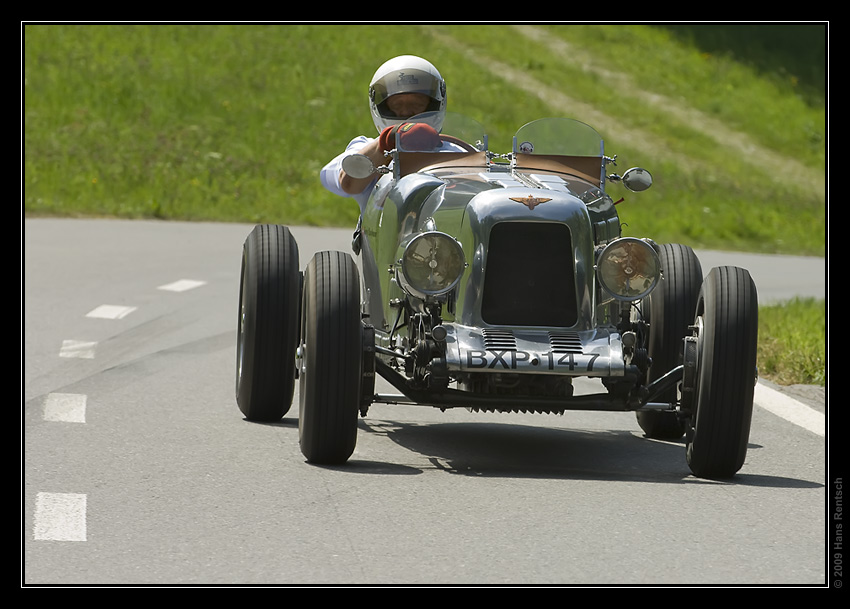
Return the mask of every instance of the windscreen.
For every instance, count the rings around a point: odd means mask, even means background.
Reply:
[[[598,132],[587,124],[572,119],[560,118],[545,118],[528,123],[518,130],[515,136],[514,153],[545,155],[559,155],[601,157],[603,153],[603,141]]]

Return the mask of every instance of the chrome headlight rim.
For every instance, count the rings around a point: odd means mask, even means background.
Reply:
[[[607,244],[597,256],[596,267],[597,280],[605,292],[618,301],[633,302],[647,297],[657,286],[661,278],[662,271],[660,258],[656,249],[650,241],[634,237],[621,237]]]
[[[398,261],[399,271],[398,275],[401,286],[408,294],[424,299],[432,299],[441,297],[453,291],[461,280],[466,266],[464,254],[461,244],[452,235],[439,231],[425,231],[411,236],[405,245]],[[434,274],[440,266],[441,276],[439,280]],[[447,256],[437,256],[437,249]],[[423,274],[427,274],[429,279],[423,281]],[[428,256],[423,255],[424,250],[428,251]],[[428,265],[428,270],[422,265]]]

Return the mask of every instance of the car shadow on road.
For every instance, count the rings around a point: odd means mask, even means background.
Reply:
[[[746,468],[732,479],[719,481],[700,479],[692,475],[686,463],[684,441],[669,442],[647,439],[639,431],[570,429],[487,422],[411,423],[378,420],[361,420],[359,433],[379,434],[416,455],[417,459],[395,467],[391,464],[358,459],[357,453],[342,468],[353,472],[408,475],[434,470],[462,476],[502,478],[541,478],[581,480],[638,481],[665,483],[727,484],[781,488],[808,488],[820,485],[804,480],[746,473]],[[759,446],[751,446],[749,450],[758,450]]]

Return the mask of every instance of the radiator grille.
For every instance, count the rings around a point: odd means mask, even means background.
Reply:
[[[573,250],[567,225],[553,223],[503,222],[494,226],[491,231],[486,261],[482,308],[482,318],[487,324],[518,326],[573,326],[578,318],[573,263]]]
[[[551,350],[555,353],[582,353],[582,344],[579,335],[573,332],[563,333],[549,332],[549,339]]]
[[[516,350],[517,346],[516,339],[511,331],[507,331],[488,329],[484,329],[483,332],[484,345],[485,349],[500,350]]]

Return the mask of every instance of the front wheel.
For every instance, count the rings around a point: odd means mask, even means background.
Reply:
[[[279,421],[290,409],[294,391],[295,375],[295,355],[298,339],[298,314],[300,303],[300,283],[299,258],[297,245],[288,228],[277,225],[257,225],[244,241],[241,270],[236,363],[236,394],[238,406],[248,421]]]
[[[357,420],[361,399],[361,362],[363,346],[362,325],[360,313],[360,286],[358,270],[352,258],[341,252],[318,252],[305,269],[302,312],[302,338],[300,354],[299,383],[300,402],[299,435],[301,450],[308,462],[320,464],[341,464],[348,460],[356,445]]]
[[[693,409],[686,447],[687,462],[692,472],[699,477],[720,479],[732,477],[743,465],[747,450],[752,415],[756,368],[758,309],[756,288],[748,272],[736,267],[713,268],[704,282],[696,310],[694,363],[696,368]]]
[[[649,343],[648,347],[651,364],[648,381],[654,381],[682,363],[683,341],[693,320],[703,278],[700,261],[691,248],[680,244],[662,244],[659,253],[663,271],[663,278],[646,300],[644,314],[649,322]],[[675,440],[685,433],[685,422],[673,411],[641,411],[636,414],[638,424],[649,438]],[[675,387],[658,398],[663,402],[676,403],[677,397]]]

